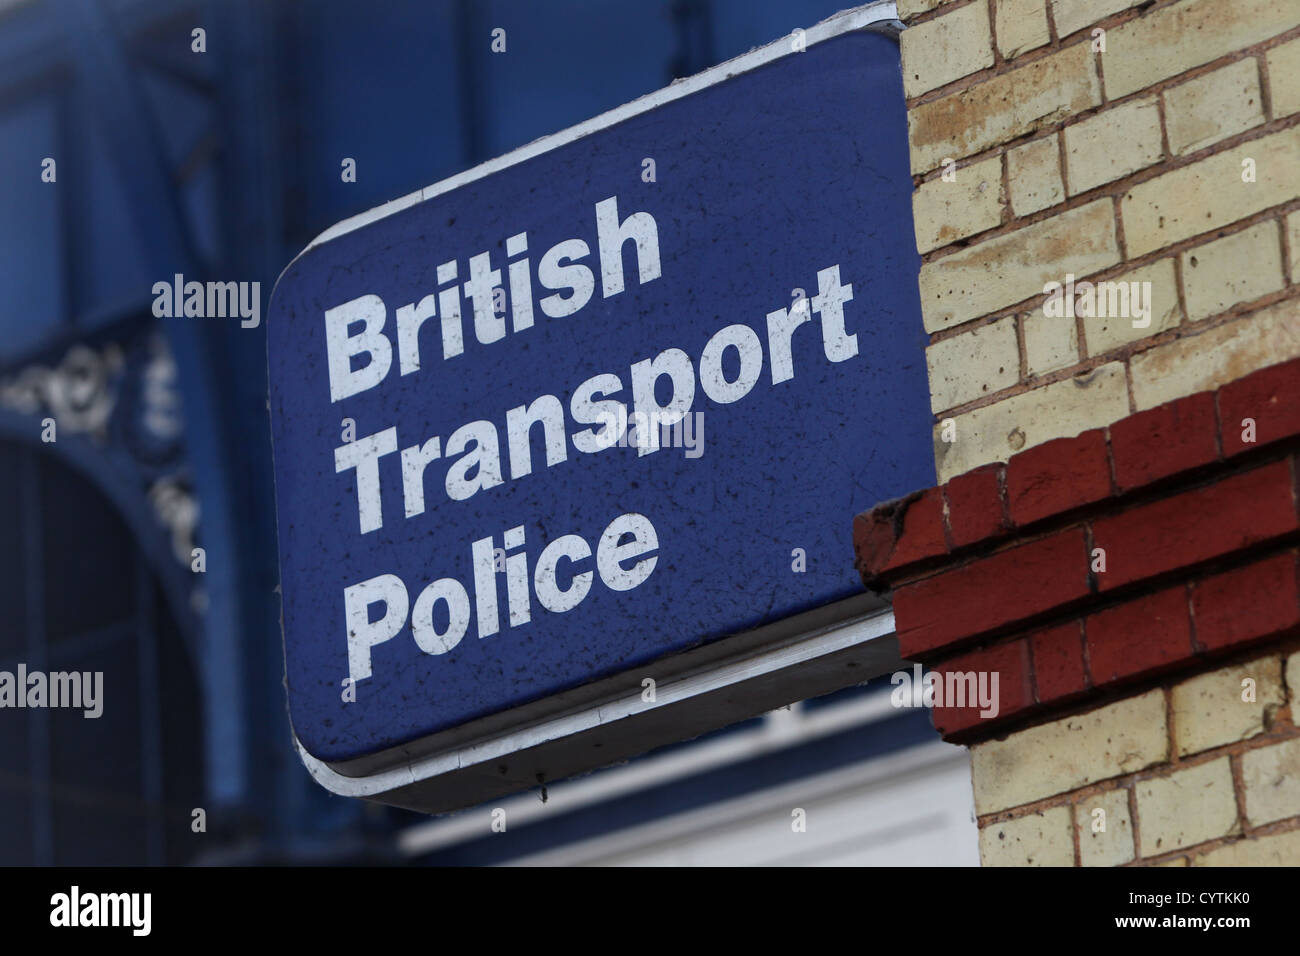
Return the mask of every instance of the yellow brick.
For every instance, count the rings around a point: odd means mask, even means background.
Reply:
[[[1064,189],[1061,174],[1058,138],[1055,134],[1007,151],[1009,193],[1013,212],[1018,218],[1052,206],[1064,200]]]
[[[1074,866],[1074,852],[1067,807],[1056,807],[982,828],[979,835],[981,862],[983,866]]]
[[[992,65],[994,61],[987,3],[980,0],[903,31],[900,38],[905,94],[909,97],[917,96]]]
[[[1157,690],[1106,705],[1099,709],[1014,733],[1007,738],[974,745],[971,749],[974,795],[978,814],[990,813],[1082,787],[1094,782],[1143,769],[1168,758],[1165,695]]]
[[[1109,98],[1117,98],[1282,33],[1300,24],[1300,5],[1293,0],[1183,0],[1127,22],[1108,31],[1104,63],[1106,91]]]
[[[1300,111],[1300,37],[1268,50],[1266,58],[1272,117],[1279,118]]]
[[[1141,297],[1150,307],[1150,326],[1134,327],[1134,316],[1085,316],[1083,320],[1086,345],[1089,356],[1095,356],[1138,340],[1150,337],[1181,323],[1183,317],[1179,297],[1173,258],[1165,258],[1118,276],[1113,281],[1141,284]]]
[[[905,21],[921,13],[927,12],[953,0],[897,0],[897,11],[899,18]]]
[[[1238,841],[1196,856],[1194,860],[1194,866],[1242,867],[1247,866],[1300,866],[1300,830],[1293,830],[1288,832],[1245,839]]]
[[[1178,155],[1198,150],[1264,122],[1257,61],[1253,58],[1247,58],[1167,90],[1164,95],[1166,126],[1171,151]]]
[[[918,251],[923,253],[995,226],[1001,221],[1002,208],[1001,193],[1001,157],[993,158],[956,170],[954,180],[935,179],[922,184],[913,195],[913,212]]]
[[[1127,789],[1116,789],[1084,799],[1074,805],[1075,826],[1077,830],[1081,866],[1120,866],[1135,858]],[[1097,810],[1104,811],[1104,815],[1098,815]]]
[[[1138,4],[1143,0],[1051,0],[1054,20],[1059,38],[1064,38],[1086,26],[1093,24],[1113,14]]]
[[[1289,214],[1286,220],[1287,234],[1287,239],[1289,250],[1289,258],[1290,280],[1294,283],[1300,283],[1300,209]]]
[[[1223,757],[1208,763],[1179,771],[1170,776],[1138,782],[1135,787],[1142,857],[1147,857],[1190,846],[1238,832],[1237,809],[1228,757]]]
[[[1123,177],[1159,161],[1163,152],[1158,104],[1156,98],[1147,98],[1108,109],[1081,122],[1066,127],[1063,133],[1065,146],[1069,194],[1076,195]]]
[[[1100,367],[1087,374],[1053,383],[954,417],[956,441],[943,441],[944,421],[940,421],[934,428],[934,444],[939,482],[989,462],[1003,461],[1016,452],[1058,437],[1070,437],[1088,429],[1108,425],[1129,414],[1124,368],[1121,363],[1115,362]]]
[[[1114,226],[1113,205],[1108,199],[1102,199],[922,265],[919,280],[924,325],[928,333],[947,328],[1043,293],[1044,285],[1050,281],[1063,281],[1068,272],[1080,277],[1103,269],[1120,261]]]
[[[1075,45],[958,92],[915,108],[908,113],[913,173],[924,173],[939,166],[944,157],[960,158],[1011,140],[1100,103],[1100,90],[1094,58],[1085,43]]]
[[[1269,207],[1300,196],[1300,126],[1245,143],[1132,187],[1122,199],[1121,210],[1129,256],[1138,256],[1164,246],[1232,223]],[[1255,182],[1244,182],[1246,160],[1254,160]]]
[[[1242,755],[1241,762],[1246,815],[1252,825],[1257,826],[1300,815],[1300,739],[1292,739],[1282,743],[1250,751]]]
[[[1009,59],[1023,52],[1042,46],[1050,40],[1045,4],[1044,0],[996,0],[996,32],[998,49],[1004,57]]]
[[[1285,677],[1286,685],[1290,690],[1290,698],[1293,723],[1300,714],[1300,650],[1287,657],[1285,665]]]
[[[1022,315],[1022,333],[1024,341],[1028,375],[1034,376],[1077,364],[1079,357],[1077,327],[1074,319],[1069,317],[1046,317],[1040,309]]]
[[[933,412],[937,412],[960,405],[1015,384],[1019,379],[1019,357],[1014,317],[1009,317],[931,345],[926,352]]]
[[[1181,256],[1184,291],[1189,320],[1195,321],[1222,313],[1235,304],[1252,300],[1283,287],[1279,222],[1268,220],[1229,236],[1185,251]]]
[[[1267,657],[1200,675],[1176,685],[1171,692],[1175,741],[1178,753],[1183,756],[1251,737],[1264,731],[1267,713],[1283,704],[1280,660],[1276,657]],[[1255,681],[1253,701],[1243,701],[1245,678]]]
[[[1136,409],[1140,411],[1196,392],[1213,389],[1242,377],[1255,370],[1300,356],[1300,299],[1290,299],[1197,334],[1192,334],[1133,356],[1130,361],[1130,376]]]

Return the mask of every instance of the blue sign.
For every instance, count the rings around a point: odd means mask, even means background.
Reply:
[[[664,657],[860,593],[851,550],[853,515],[934,480],[903,96],[896,40],[858,30],[782,55],[682,96],[666,90],[661,105],[636,104],[544,149],[526,149],[383,213],[329,232],[288,266],[272,296],[268,344],[287,680],[292,723],[303,749],[326,764],[344,764],[625,671],[645,670]]]

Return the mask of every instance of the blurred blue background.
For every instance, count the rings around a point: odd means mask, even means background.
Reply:
[[[266,396],[265,328],[243,329],[234,320],[156,320],[151,286],[181,272],[187,280],[260,281],[263,309],[279,271],[327,226],[826,18],[843,0],[211,0],[0,0],[0,669],[104,671],[105,714],[97,721],[63,710],[0,710],[0,863],[68,864],[438,862],[486,863],[535,858],[567,863],[606,858],[610,839],[826,774],[913,755],[957,766],[922,712],[892,711],[868,688],[809,703],[581,782],[567,805],[525,794],[509,833],[494,835],[472,814],[440,821],[331,796],[312,782],[291,750],[284,696]],[[924,830],[941,856],[943,827],[914,805],[891,825],[905,843]],[[731,862],[735,848],[695,861],[685,823],[656,843],[675,862]],[[506,30],[506,53],[491,52],[491,31]],[[341,161],[356,159],[356,183],[341,181]],[[195,574],[191,555],[201,546],[207,568]],[[41,440],[45,420],[56,421],[56,441]],[[205,52],[194,52],[194,29],[203,29]]]

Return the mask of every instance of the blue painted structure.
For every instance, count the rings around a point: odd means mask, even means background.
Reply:
[[[281,275],[267,320],[290,710],[298,737],[313,755],[328,762],[347,761],[517,706],[859,593],[860,581],[844,554],[846,518],[929,480],[934,471],[910,217],[911,183],[896,39],[877,31],[837,36],[500,170],[310,248]],[[655,564],[642,585],[614,591],[598,576],[579,605],[555,614],[533,597],[527,623],[506,625],[507,574],[477,575],[469,545],[480,538],[501,549],[505,530],[519,527],[532,564],[545,544],[570,533],[596,543],[607,524],[623,513],[644,514],[657,533]],[[702,427],[698,458],[679,448],[578,450],[578,436],[594,423],[571,404],[583,381],[601,373],[619,376],[597,394],[633,406],[629,368],[668,349],[682,349],[693,367],[675,389],[690,390]],[[447,602],[433,606],[432,627],[456,646],[426,654],[407,629],[364,651],[371,659],[352,696],[340,690],[349,668],[345,590],[382,574],[402,577],[414,621],[419,593],[434,579],[450,580],[451,600],[469,600],[462,627],[450,622]],[[467,260],[486,251],[503,296],[484,341],[477,306],[451,286],[456,314],[439,291],[438,314],[419,327],[419,367],[400,354],[398,308],[435,294],[445,262],[457,261],[457,284],[470,276]],[[369,303],[387,352],[358,354],[350,366],[388,368],[381,381],[350,396],[333,393],[325,315],[348,303]],[[355,442],[389,434],[392,449],[377,461],[381,526],[367,529],[359,522],[360,466],[335,473],[343,421],[355,422]],[[509,448],[507,413],[544,397],[564,409],[558,463],[539,424],[529,430],[530,460],[522,475]],[[452,435],[472,421],[488,421],[459,452],[502,478],[461,501],[450,498],[441,477],[459,470]],[[424,511],[405,515],[402,449],[436,437],[442,454],[420,474]],[[554,301],[539,276],[549,248],[574,238],[564,249],[582,271]],[[707,393],[705,345],[725,328],[744,328],[720,361],[723,379],[740,387]],[[506,238],[526,235],[531,290],[516,297]],[[617,240],[615,254],[596,236],[648,214],[654,238]],[[500,630],[484,633],[473,621],[486,599],[499,606]],[[563,567],[561,591],[597,563],[591,554]],[[777,331],[788,309],[801,325],[787,338]],[[615,213],[598,230],[596,209],[613,198]],[[621,274],[618,291],[602,290],[601,272]],[[520,329],[515,298],[529,301],[528,324]],[[790,342],[789,372],[777,368],[785,340]],[[655,160],[654,181],[642,177],[644,158]],[[455,326],[452,354],[439,328]],[[675,390],[664,376],[655,402]],[[806,289],[806,301],[791,303],[791,288]],[[500,452],[479,448],[486,433]]]

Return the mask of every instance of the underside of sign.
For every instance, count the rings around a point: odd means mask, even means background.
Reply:
[[[898,664],[890,610],[862,592],[851,562],[853,515],[934,480],[911,211],[911,186],[893,4],[875,4],[847,13],[328,230],[285,269],[271,300],[268,347],[289,711],[299,751],[315,778],[332,791],[429,812],[447,811],[589,770],[883,673]]]
[[[901,667],[891,612],[863,599],[825,608],[777,625],[664,660],[652,670],[656,679],[634,672],[550,700],[475,723],[405,750],[396,766],[353,777],[328,766],[298,746],[303,761],[316,780],[332,792],[429,813],[447,812],[614,764],[671,742],[682,741],[796,701],[837,690]]]

